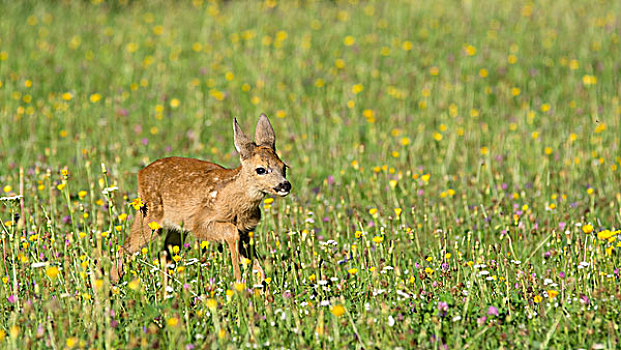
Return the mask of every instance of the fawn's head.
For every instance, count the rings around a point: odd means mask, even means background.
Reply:
[[[239,154],[242,167],[242,176],[249,180],[253,190],[266,194],[273,194],[283,197],[289,194],[291,188],[291,184],[286,178],[286,166],[276,153],[275,148],[275,136],[274,131],[268,119],[264,113],[260,115],[256,128],[254,142],[245,136],[238,124],[236,118],[234,121],[234,144]]]

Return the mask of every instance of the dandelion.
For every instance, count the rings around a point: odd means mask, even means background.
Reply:
[[[548,290],[547,293],[550,300],[554,299],[555,297],[559,295],[559,292],[555,290]]]
[[[539,303],[543,300],[541,296],[540,295],[536,295],[533,300],[535,303]]]
[[[352,275],[358,274],[356,273],[358,272],[357,268],[350,268],[349,270],[348,268],[348,273]]]
[[[162,226],[158,223],[154,221],[149,223],[148,222],[148,226],[152,231],[156,231],[162,228]]]
[[[361,84],[356,84],[352,86],[352,93],[357,94],[358,94],[364,90],[364,86]]]
[[[608,230],[605,230],[598,232],[597,237],[602,240],[607,240],[619,234],[621,234],[621,230],[613,231]]]
[[[331,308],[330,311],[334,316],[339,317],[340,317],[345,314],[346,309],[345,308],[343,305],[339,304],[340,305],[336,305]]]
[[[379,244],[383,242],[384,241],[384,237],[382,236],[374,236],[372,239],[373,242],[377,244]]]
[[[53,266],[46,268],[46,275],[51,279],[56,279],[59,274],[59,270],[58,267],[54,266]]]
[[[593,232],[593,226],[591,224],[587,224],[582,227],[582,231],[586,234],[589,234]]]
[[[179,323],[179,319],[176,317],[172,317],[168,319],[167,322],[166,321],[168,327],[177,327]]]
[[[476,55],[477,51],[476,47],[475,47],[471,45],[468,45],[464,46],[464,51],[468,56],[472,56]]]
[[[141,199],[141,198],[138,197],[131,202],[131,206],[136,210],[137,210],[141,209],[144,205],[144,204]]]

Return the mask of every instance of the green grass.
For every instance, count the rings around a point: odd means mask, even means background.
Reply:
[[[23,195],[23,200],[3,200],[0,209],[2,248],[0,295],[0,344],[5,348],[130,348],[134,347],[195,348],[283,347],[290,348],[563,348],[619,348],[619,240],[597,238],[599,231],[621,229],[620,87],[621,3],[617,1],[437,1],[344,2],[280,1],[179,2],[0,2],[0,189],[5,197]],[[231,167],[239,165],[233,146],[232,120],[235,116],[249,133],[261,112],[267,113],[276,129],[278,153],[289,166],[294,192],[288,197],[263,206],[263,219],[254,236],[274,297],[269,303],[251,281],[235,286],[229,254],[212,243],[204,253],[191,237],[181,249],[179,266],[163,273],[162,239],[127,264],[130,271],[119,285],[109,283],[109,266],[136,212],[129,203],[137,196],[136,172],[148,163],[169,155],[197,157]]]

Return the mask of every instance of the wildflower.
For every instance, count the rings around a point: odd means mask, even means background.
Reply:
[[[598,239],[606,240],[612,237],[621,233],[621,230],[613,231],[608,230],[599,231],[597,235]]]
[[[348,273],[352,275],[354,275],[358,272],[357,268],[350,268],[352,269],[348,269]]]
[[[162,228],[162,226],[158,223],[154,221],[148,224],[148,226],[151,230],[156,231]]]
[[[46,275],[51,279],[55,279],[59,275],[59,271],[58,267],[54,266],[52,266],[46,269]]]
[[[358,230],[354,233],[355,238],[360,238],[362,236],[362,232]]]
[[[336,305],[331,308],[330,311],[334,316],[339,317],[340,317],[345,314],[346,309],[345,308],[343,305],[339,304],[340,305]]]
[[[144,206],[144,204],[141,199],[141,198],[137,197],[139,198],[134,199],[131,203],[132,207],[136,210],[138,210]]]
[[[555,290],[548,290],[547,293],[550,300],[554,299],[557,295],[558,297],[559,292]]]
[[[234,287],[238,292],[242,292],[246,287],[246,284],[244,283],[240,283],[236,282],[235,284],[234,282]]]
[[[134,279],[128,283],[128,287],[132,290],[137,291],[139,289],[140,285],[140,280],[138,279]]]
[[[589,234],[593,232],[593,226],[591,224],[587,224],[583,226],[582,229],[585,234]]]
[[[89,99],[91,103],[96,103],[101,100],[102,96],[100,95],[102,94],[96,93],[90,95]]]
[[[377,236],[373,237],[372,241],[377,244],[379,244],[383,242],[384,238],[383,236]]]
[[[82,199],[85,197],[86,197],[87,193],[86,191],[82,190],[83,191],[79,191],[78,194],[79,198]]]
[[[538,295],[536,295],[533,300],[536,303],[540,303],[542,301],[542,297]]]
[[[488,309],[487,314],[490,315],[498,316],[499,312],[498,314],[498,309],[494,306],[490,306]]]
[[[395,208],[394,211],[396,216],[399,217],[402,212],[402,209],[400,208]]]
[[[216,309],[218,304],[216,300],[211,298],[210,298],[206,300],[206,304],[209,309],[213,311]]]
[[[172,317],[167,320],[167,326],[172,327],[177,327],[177,326],[179,323],[179,319],[176,317]]]
[[[449,307],[448,304],[446,302],[439,302],[438,305],[438,315],[441,317],[445,317]]]

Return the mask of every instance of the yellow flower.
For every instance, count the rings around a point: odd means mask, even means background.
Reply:
[[[102,96],[100,95],[102,94],[96,93],[90,95],[89,100],[93,103],[95,103],[101,100]]]
[[[597,236],[599,239],[606,240],[612,237],[621,233],[621,230],[613,231],[608,230],[605,230],[598,232]]]
[[[161,229],[163,227],[160,224],[154,221],[152,223],[151,221],[148,225],[149,228],[154,231]]]
[[[557,295],[558,297],[559,292],[555,290],[549,290],[547,291],[549,299],[551,300],[555,298]]]
[[[236,282],[235,284],[234,282],[234,287],[238,292],[242,292],[246,287],[246,284],[244,283],[240,283]]]
[[[348,269],[348,273],[352,275],[354,275],[358,272],[357,268],[350,268],[352,269]]]
[[[471,45],[468,45],[464,46],[464,48],[465,53],[469,56],[473,56],[476,55],[477,50],[476,47],[475,47]]]
[[[137,291],[139,289],[140,285],[140,281],[139,279],[135,279],[128,283],[128,287],[132,290]]]
[[[364,90],[364,86],[361,84],[354,84],[352,88],[352,93],[357,94],[358,94]]]
[[[209,242],[207,241],[202,241],[200,244],[200,248],[202,249],[206,249],[209,245]]]
[[[430,275],[434,273],[434,270],[429,267],[426,267],[424,271],[426,271],[424,272]]]
[[[51,279],[55,279],[59,275],[59,271],[58,267],[54,266],[52,266],[46,269],[46,275]]]
[[[208,308],[213,311],[216,310],[218,304],[216,300],[211,298],[210,298],[205,301],[207,302],[205,302]]]
[[[379,244],[383,242],[384,238],[383,236],[374,236],[372,240],[374,243]]]
[[[540,303],[542,301],[542,297],[538,295],[536,295],[533,300],[536,303]]]
[[[179,323],[179,319],[176,317],[172,317],[167,320],[167,326],[172,327],[177,327],[177,326]]]
[[[343,305],[339,304],[340,305],[336,305],[331,308],[330,311],[334,316],[339,317],[340,317],[345,314],[346,309],[345,308]]]
[[[395,208],[394,211],[396,216],[399,217],[402,212],[402,209],[400,208]]]
[[[132,207],[136,210],[138,210],[144,205],[141,199],[141,198],[137,197],[139,198],[134,199],[131,203]]]
[[[583,226],[582,229],[584,233],[589,234],[593,232],[593,226],[591,224],[587,224]]]

